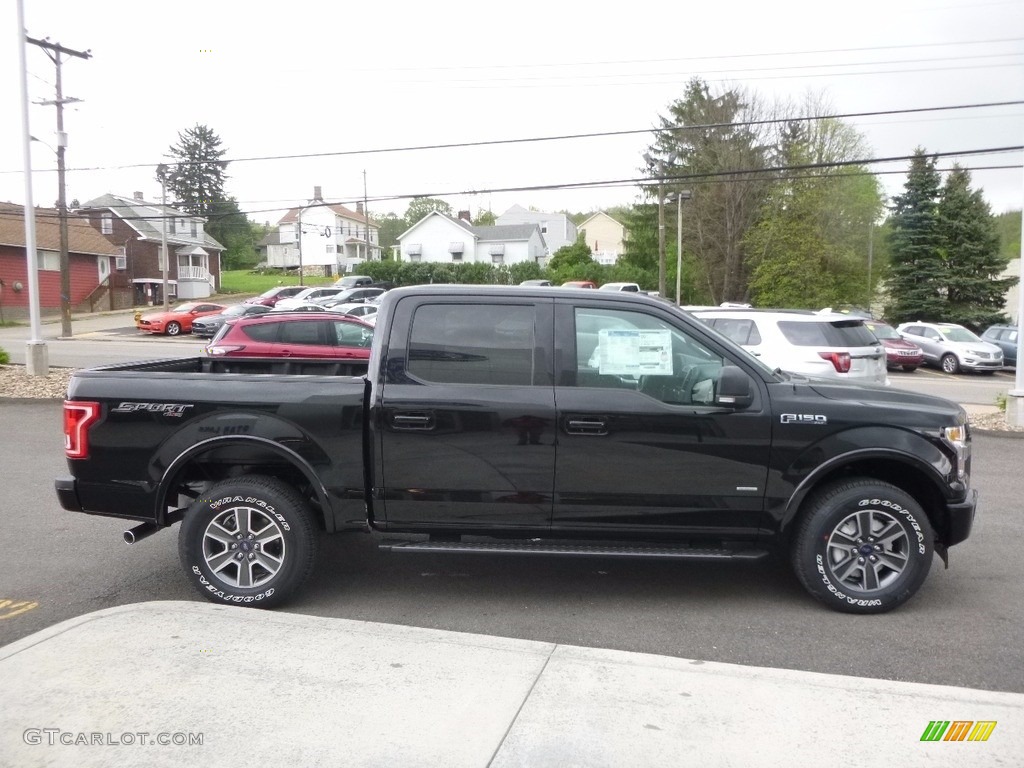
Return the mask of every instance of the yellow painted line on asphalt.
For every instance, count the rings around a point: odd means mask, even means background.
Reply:
[[[0,620],[10,618],[27,612],[39,606],[39,602],[23,601],[16,601],[8,599],[0,599]]]

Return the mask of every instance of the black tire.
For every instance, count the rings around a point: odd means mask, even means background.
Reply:
[[[184,517],[179,534],[179,557],[188,577],[203,596],[212,602],[257,607],[273,607],[284,603],[306,582],[314,568],[318,544],[317,530],[308,506],[294,488],[274,478],[250,475],[218,483],[190,506]]]
[[[951,353],[947,353],[940,359],[940,365],[943,371],[949,374],[956,374],[960,372],[960,366],[959,361],[955,354]]]
[[[180,324],[176,321],[172,321],[167,324],[165,329],[165,333],[170,336],[176,336],[182,333],[182,328]]]
[[[903,366],[902,368],[904,372],[909,373],[913,373],[917,370],[918,366],[914,365],[910,365],[908,366]]]
[[[914,596],[928,574],[934,550],[934,539],[931,526],[920,505],[905,492],[888,483],[866,478],[859,478],[828,485],[813,493],[807,500],[793,541],[792,564],[799,580],[807,591],[834,610],[862,614],[881,613],[897,607]]]

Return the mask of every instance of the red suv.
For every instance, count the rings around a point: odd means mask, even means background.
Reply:
[[[326,312],[314,313],[275,313],[240,318],[225,323],[206,349],[208,355],[216,357],[276,357],[369,359],[373,327],[359,319]]]
[[[901,367],[905,372],[913,372],[924,363],[923,350],[917,345],[903,339],[896,330],[890,325],[873,320],[865,320],[863,324],[878,338],[885,350],[887,368],[891,370]]]

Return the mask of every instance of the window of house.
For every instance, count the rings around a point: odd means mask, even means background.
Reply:
[[[104,213],[101,217],[101,233],[105,235],[109,235],[113,233],[112,218],[112,214],[108,213]]]
[[[190,222],[191,228],[191,238],[198,238],[198,223],[193,220]]]
[[[166,217],[166,215],[163,220],[167,222],[167,230],[169,234],[174,234],[176,230],[175,229],[175,219],[172,217]]]
[[[58,252],[50,251],[37,250],[37,264],[38,270],[45,271],[60,271],[60,255]]]
[[[408,361],[408,373],[428,382],[456,384],[530,385],[534,382],[535,308],[531,305],[475,304],[424,305],[415,312],[410,335]]]
[[[326,252],[329,253],[336,253],[336,245],[334,244],[327,244],[326,247]]]

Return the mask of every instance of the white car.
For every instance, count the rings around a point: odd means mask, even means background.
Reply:
[[[291,297],[278,301],[274,308],[276,310],[294,309],[306,304],[317,302],[322,299],[327,299],[349,289],[345,287],[325,286],[314,286],[307,288]]]
[[[771,367],[806,376],[882,384],[888,385],[885,349],[865,325],[863,318],[840,314],[831,314],[776,311],[762,311],[754,309],[702,309],[692,313]]]
[[[623,282],[610,282],[600,286],[599,290],[638,293],[643,293],[640,287],[637,283]]]
[[[964,326],[950,323],[935,323],[917,321],[900,324],[897,329],[902,338],[921,347],[924,354],[925,363],[939,367],[946,373],[955,374],[963,370],[970,370],[991,373],[1002,368],[1004,364],[1004,354],[1000,347],[983,340]]]
[[[351,303],[335,304],[327,307],[327,311],[338,313],[345,315],[362,318],[367,316],[376,314],[380,305],[362,302],[353,302]]]

